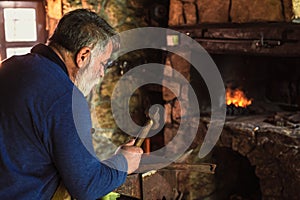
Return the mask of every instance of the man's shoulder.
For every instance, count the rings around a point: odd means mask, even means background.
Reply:
[[[17,102],[22,103],[38,103],[43,105],[47,107],[54,102],[59,98],[67,94],[71,95],[75,86],[71,81],[67,75],[57,64],[46,58],[37,54],[30,54],[32,53],[21,56],[15,56],[3,62],[0,71],[0,93],[5,97],[9,98],[9,101]]]

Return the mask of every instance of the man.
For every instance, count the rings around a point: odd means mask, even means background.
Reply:
[[[64,184],[71,196],[76,199],[96,199],[108,193],[119,186],[125,181],[127,174],[134,172],[138,167],[143,150],[134,146],[132,141],[121,147],[119,153],[104,161],[99,161],[94,154],[91,139],[91,126],[90,115],[85,97],[104,74],[104,67],[118,41],[110,37],[115,34],[112,28],[102,19],[93,12],[83,9],[78,9],[67,14],[61,19],[48,45],[39,44],[32,49],[30,54],[19,56],[14,56],[2,62],[0,70],[0,199],[51,199],[57,189],[60,182]]]

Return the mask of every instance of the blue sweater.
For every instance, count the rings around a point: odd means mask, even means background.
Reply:
[[[49,47],[40,44],[33,48],[32,53],[21,56],[15,56],[3,62],[0,67],[0,187],[0,199],[51,199],[61,179],[72,196],[77,199],[97,199],[111,191],[122,184],[126,180],[127,161],[122,155],[116,155],[105,161],[99,161],[96,157],[92,145],[90,112],[85,98],[69,79],[65,65]]]

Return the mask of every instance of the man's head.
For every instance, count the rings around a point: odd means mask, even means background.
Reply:
[[[106,50],[96,49],[90,53],[92,54],[91,55],[89,61],[88,59],[86,63],[80,62],[83,60],[79,59],[78,64],[80,68],[76,76],[75,83],[75,84],[85,96],[87,96],[95,85],[99,83],[100,79],[104,74],[105,66],[110,57],[113,50],[113,46],[111,41],[110,40],[105,49]]]
[[[103,19],[93,12],[85,9],[79,9],[70,12],[63,16],[63,17],[59,22],[55,31],[49,40],[49,46],[55,49],[60,55],[60,56],[64,61],[67,67],[71,79],[82,92],[86,96],[97,82],[99,82],[99,78],[104,75],[104,68],[113,51],[118,47],[119,43],[117,37],[111,37],[116,34],[112,27]]]

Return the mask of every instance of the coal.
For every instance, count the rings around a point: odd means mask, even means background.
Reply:
[[[231,105],[227,105],[226,108],[226,115],[232,116],[241,115],[248,115],[250,114],[250,110],[246,107],[242,107],[238,106],[238,107],[233,104],[229,104]]]

